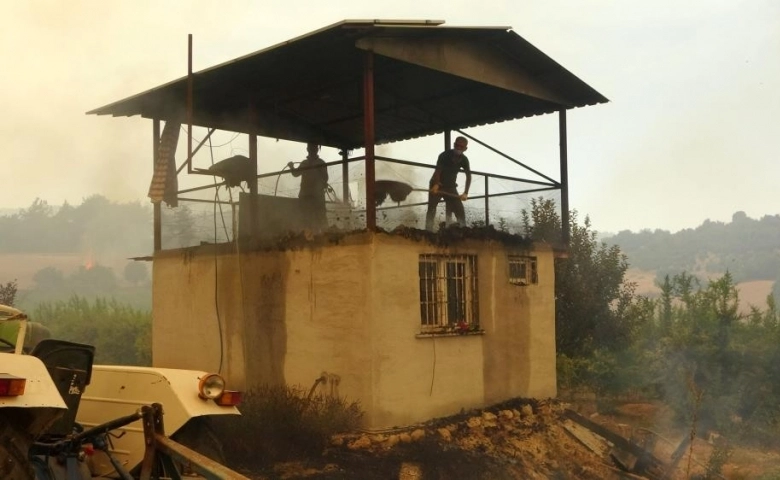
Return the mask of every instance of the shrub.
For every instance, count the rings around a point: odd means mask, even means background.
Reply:
[[[242,415],[238,417],[225,416],[215,425],[229,464],[242,468],[263,468],[278,462],[303,459],[321,453],[332,435],[360,428],[363,413],[357,402],[348,402],[345,398],[317,395],[308,397],[301,388],[288,386],[265,386],[246,393],[240,407]]]

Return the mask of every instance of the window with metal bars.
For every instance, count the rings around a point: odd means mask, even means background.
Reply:
[[[419,268],[421,323],[423,331],[454,331],[463,333],[478,330],[477,256],[473,255],[434,255],[424,254],[419,256]]]
[[[537,257],[528,256],[510,255],[509,258],[509,283],[518,285],[538,284],[537,261]]]

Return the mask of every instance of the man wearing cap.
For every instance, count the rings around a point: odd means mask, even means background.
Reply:
[[[426,218],[426,230],[432,231],[437,205],[443,198],[445,202],[447,214],[451,212],[455,214],[457,221],[461,226],[465,226],[465,213],[462,201],[467,200],[471,182],[471,175],[469,161],[464,153],[467,149],[468,143],[466,137],[460,136],[455,139],[453,148],[446,150],[439,155],[434,172],[429,184],[429,194]],[[457,190],[457,176],[462,169],[466,175],[466,182],[464,192],[460,195]]]

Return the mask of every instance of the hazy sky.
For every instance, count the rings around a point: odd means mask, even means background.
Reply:
[[[89,116],[85,112],[185,75],[187,34],[194,35],[196,71],[272,45],[344,19],[386,18],[443,19],[449,25],[508,26],[611,100],[606,104],[569,112],[569,168],[571,207],[590,216],[595,229],[614,232],[625,229],[660,228],[674,231],[699,224],[706,219],[728,221],[738,209],[755,218],[779,213],[780,145],[780,3],[776,0],[658,0],[498,1],[403,1],[387,2],[342,0],[337,2],[185,1],[36,1],[0,0],[0,58],[3,62],[0,77],[0,163],[6,179],[0,193],[0,208],[27,207],[38,196],[52,204],[77,203],[96,192],[120,201],[145,199],[151,174],[151,120]],[[557,116],[546,116],[524,126],[522,121],[468,131],[557,179]],[[266,141],[259,149],[274,154],[276,168],[304,154],[302,148]],[[500,171],[506,169],[474,147],[469,152],[474,169]],[[425,154],[413,159],[433,162],[441,143],[438,139]],[[225,132],[215,142],[231,140]]]

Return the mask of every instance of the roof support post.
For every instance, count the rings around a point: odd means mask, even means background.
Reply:
[[[560,165],[561,211],[562,235],[562,240],[565,246],[569,247],[570,241],[569,204],[568,183],[568,174],[567,135],[566,110],[562,108],[559,112],[559,133]]]
[[[342,178],[343,182],[342,193],[342,201],[346,206],[349,202],[349,166],[347,162],[349,154],[349,150],[343,148],[340,152],[342,159]]]
[[[373,52],[369,50],[365,55],[364,60],[363,83],[364,131],[365,165],[366,197],[366,228],[371,231],[376,230],[375,174],[375,151],[374,153],[375,133],[374,74],[374,59]]]
[[[161,202],[153,202],[153,252],[159,252],[161,249]],[[153,119],[153,169],[156,168],[159,152],[160,130],[160,119]]]
[[[445,130],[444,135],[444,151],[450,149],[452,144],[451,139],[451,130]]]
[[[192,129],[193,107],[193,63],[192,59],[193,55],[193,49],[192,34],[188,34],[188,67],[187,82],[186,105],[188,143],[187,158],[187,170],[188,174],[192,174],[192,158],[193,154],[192,147]]]
[[[259,223],[257,203],[258,199],[257,175],[258,167],[257,135],[249,134],[249,157],[253,172],[252,181],[249,182],[250,200],[249,204],[250,232],[250,238],[255,239],[259,233]],[[254,116],[255,109],[250,106],[250,115]]]
[[[486,174],[484,177],[484,185],[485,195],[484,199],[485,209],[485,227],[490,225],[489,215],[490,217],[489,206],[489,196],[490,198],[489,189],[489,178]]]

